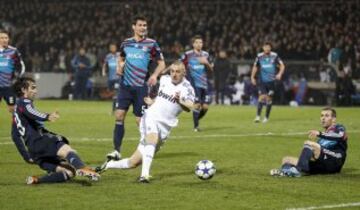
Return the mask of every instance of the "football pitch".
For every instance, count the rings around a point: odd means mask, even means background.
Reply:
[[[60,184],[48,184],[29,186],[25,185],[25,178],[30,175],[41,175],[45,173],[35,165],[26,164],[20,156],[10,138],[10,117],[3,102],[0,106],[0,210],[53,209],[169,209],[173,210],[194,209],[320,209],[328,208],[335,209],[360,209],[360,108],[337,108],[338,116],[337,121],[345,125],[349,138],[349,146],[347,159],[341,174],[308,176],[299,178],[273,177],[269,176],[269,170],[280,166],[281,158],[286,155],[298,156],[309,129],[321,129],[319,121],[321,107],[294,107],[274,106],[269,123],[254,124],[255,107],[247,106],[210,106],[209,112],[201,122],[202,132],[192,132],[192,115],[188,113],[181,114],[179,126],[173,130],[169,139],[154,159],[151,173],[153,177],[151,184],[140,184],[136,182],[141,168],[126,170],[109,170],[103,173],[100,182],[89,182],[85,179],[76,178],[69,182]],[[34,102],[39,110],[49,112],[57,110],[61,113],[58,122],[46,124],[48,129],[66,136],[85,162],[92,166],[101,164],[105,158],[105,154],[112,150],[112,138],[114,119],[110,114],[111,102],[87,102],[38,100]],[[138,144],[139,134],[135,124],[135,119],[130,112],[126,120],[126,131],[121,153],[125,157],[132,154]],[[209,159],[215,163],[217,172],[211,180],[203,181],[197,178],[194,173],[195,164],[201,159]]]

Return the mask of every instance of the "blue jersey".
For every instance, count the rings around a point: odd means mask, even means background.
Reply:
[[[120,53],[121,57],[125,58],[125,64],[123,73],[122,84],[126,86],[136,87],[140,87],[144,86],[145,82],[149,75],[149,64],[156,59],[163,60],[163,56],[160,48],[158,44],[155,40],[147,38],[137,41],[133,38],[129,38],[122,43],[120,47]]]
[[[198,58],[203,57],[204,57],[209,60],[209,53],[205,51],[201,51],[200,53],[196,53],[194,50],[190,50],[186,52],[181,56],[181,61],[183,62],[186,67],[187,71],[187,73],[190,77],[190,79],[195,87],[207,89],[208,87],[208,80],[207,76],[206,67],[205,65],[200,63],[198,59]]]
[[[0,50],[0,87],[10,87],[12,83],[12,80],[15,72],[19,72],[20,73],[22,69],[21,59],[21,55],[17,49],[11,46],[8,46],[7,48]]]
[[[108,80],[114,80],[118,79],[117,70],[118,62],[120,54],[121,53],[114,53],[116,54],[110,53],[106,55],[104,62],[105,63],[108,70]]]
[[[270,54],[260,53],[257,56],[255,60],[254,65],[255,65],[259,68],[260,72],[260,82],[272,82],[276,79],[275,78],[277,71],[277,66],[280,64],[282,64],[282,61],[278,55],[274,52],[270,52]]]
[[[24,145],[30,146],[34,144],[34,141],[42,136],[43,132],[47,132],[44,127],[43,122],[48,120],[49,114],[40,112],[34,108],[32,101],[28,99],[24,98],[18,98],[16,102],[15,109],[13,113],[12,134],[12,138],[17,148],[24,159],[27,160],[30,158],[29,154],[26,149]]]
[[[331,150],[340,150],[345,153],[347,149],[347,137],[344,126],[339,124],[336,124],[331,126],[324,132],[320,132],[320,134],[317,143],[321,145],[323,148]]]

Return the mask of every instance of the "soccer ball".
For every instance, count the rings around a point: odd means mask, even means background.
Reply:
[[[216,172],[216,170],[215,166],[212,161],[208,160],[201,160],[196,164],[195,173],[197,177],[203,180],[206,180],[212,178]]]

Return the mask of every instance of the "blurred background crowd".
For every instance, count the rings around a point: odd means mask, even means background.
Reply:
[[[71,1],[39,0],[27,1],[5,0],[0,2],[0,19],[1,27],[11,31],[12,42],[22,53],[28,72],[59,72],[72,73],[71,60],[78,53],[80,48],[84,48],[91,64],[93,76],[100,75],[102,63],[110,43],[118,43],[132,35],[131,18],[138,13],[148,17],[149,37],[155,38],[159,43],[167,61],[178,59],[183,52],[191,47],[190,40],[196,33],[204,37],[204,49],[210,52],[216,62],[226,59],[230,63],[225,78],[227,89],[226,96],[236,93],[235,83],[246,81],[249,68],[265,41],[271,41],[274,49],[287,65],[287,75],[281,87],[286,93],[286,85],[292,81],[311,80],[319,82],[336,82],[340,78],[348,78],[352,80],[360,79],[360,2],[355,0],[304,1],[267,1],[217,0],[211,1],[171,0],[125,1],[75,0]],[[288,99],[278,99],[280,104],[294,99],[294,94]],[[225,98],[231,99],[229,103],[234,103],[230,96]],[[356,83],[353,88],[356,93]]]

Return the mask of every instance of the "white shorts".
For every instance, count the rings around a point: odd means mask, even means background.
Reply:
[[[145,138],[147,134],[154,133],[158,134],[159,140],[159,144],[161,144],[165,142],[170,133],[171,127],[165,124],[155,120],[153,118],[149,117],[148,118],[146,112],[141,119],[139,129],[141,135],[140,142],[141,143],[145,144]]]

